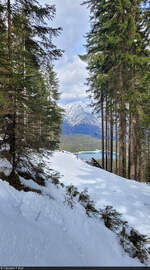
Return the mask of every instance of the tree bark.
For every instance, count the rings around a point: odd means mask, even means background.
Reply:
[[[131,179],[135,179],[136,181],[136,177],[137,161],[137,155],[136,151],[137,147],[136,146],[137,142],[136,137],[137,136],[136,131],[136,120],[135,116],[132,115],[131,118],[131,148],[130,163],[130,177]]]
[[[102,135],[102,167],[104,170],[104,159],[105,161],[104,154],[104,105],[103,94],[102,92],[101,105],[101,119],[102,123],[101,121]]]
[[[115,149],[116,153],[116,171],[115,171],[117,175],[118,173],[118,125],[117,112],[116,113],[115,122],[116,120],[115,125],[115,147],[116,151]]]
[[[120,95],[120,117],[119,136],[119,175],[123,177],[126,177],[126,110],[124,98],[125,92],[124,94],[123,83],[122,69],[120,66],[119,77]]]
[[[113,172],[113,118],[112,107],[111,110],[111,116],[110,114],[111,118],[110,120],[111,130],[111,139],[110,137],[111,142],[111,146],[110,149],[111,147],[110,152],[110,172]]]
[[[137,169],[136,178],[138,181],[142,181],[142,144],[141,142],[142,138],[142,134],[141,125],[138,113],[137,114],[137,125],[136,129],[137,139],[137,149],[136,147],[137,151]]]
[[[106,102],[105,117],[105,169],[108,170],[108,116],[107,113],[108,115],[107,104],[107,96],[106,98]]]
[[[7,0],[7,13],[8,31],[8,46],[9,64],[10,66],[9,71],[10,73],[9,86],[11,89],[10,97],[12,104],[11,103],[12,109],[11,107],[11,112],[9,115],[10,122],[10,126],[9,131],[10,131],[9,135],[10,139],[9,138],[10,148],[10,153],[12,156],[12,171],[15,171],[16,167],[16,99],[14,91],[13,91],[10,79],[12,78],[13,71],[12,62],[12,20],[11,15],[12,17],[11,10],[11,4],[10,0]]]
[[[129,131],[128,136],[128,179],[130,179],[130,175],[131,165],[131,113],[129,113],[129,129],[128,133]]]

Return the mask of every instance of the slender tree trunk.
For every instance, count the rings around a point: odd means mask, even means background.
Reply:
[[[142,157],[141,153],[142,149],[141,143],[142,137],[142,133],[140,120],[138,110],[138,105],[133,105],[135,106],[131,109],[134,109],[134,114],[133,112],[130,116],[130,129],[131,127],[130,134],[130,168],[131,168],[130,172],[131,179],[133,179],[141,181],[141,175],[142,161]],[[136,88],[135,84],[136,72],[136,68],[137,67],[133,66],[131,76],[132,74],[132,91],[134,92]]]
[[[133,117],[132,115],[131,126],[131,159],[130,165],[131,163],[131,179],[135,179],[136,180],[141,181],[141,177],[142,177],[141,173],[142,167],[142,157],[141,135],[142,131],[141,130],[139,118],[138,113],[136,113]]]
[[[10,120],[10,140],[9,139],[10,145],[10,152],[12,156],[12,171],[14,172],[16,168],[16,98],[14,92],[12,88],[11,81],[9,81],[10,85],[8,86],[11,88],[11,92],[14,94],[10,93],[10,97],[12,104],[11,112],[9,116]],[[10,78],[12,78],[13,71],[12,62],[12,20],[11,15],[12,17],[11,10],[11,4],[10,0],[7,0],[7,9],[8,31],[8,52],[9,56],[10,74]]]
[[[128,140],[128,179],[130,179],[130,175],[131,165],[131,113],[129,113],[129,129],[128,133],[129,131]]]
[[[110,124],[111,128],[110,126],[111,130],[111,134],[110,138],[111,142],[110,151],[110,172],[113,172],[113,118],[112,107],[111,109],[111,113],[110,118],[111,116],[110,120]]]
[[[7,0],[7,14],[8,28],[8,48],[9,60],[11,64],[12,52],[12,50],[11,41],[12,43],[11,38],[11,30],[12,32],[11,27],[11,5],[10,0]]]
[[[119,139],[119,175],[123,177],[126,177],[126,122],[125,115],[121,113],[120,116],[120,122]]]
[[[130,148],[131,146],[130,163],[130,177],[131,179],[135,179],[136,181],[136,173],[137,165],[136,146],[137,142],[136,138],[137,134],[136,133],[136,120],[135,116],[132,115],[131,118],[131,144]]]
[[[142,172],[141,174],[142,170],[142,142],[141,144],[142,136],[141,124],[140,121],[138,113],[137,116],[137,126],[136,130],[137,136],[137,169],[136,178],[138,181],[142,181]]]
[[[106,102],[105,117],[105,165],[106,163],[105,168],[107,171],[108,169],[108,117],[107,102],[107,96],[106,98]]]
[[[108,136],[107,135],[108,140],[107,144],[108,152],[108,163],[107,168],[108,166],[108,171],[110,171],[110,163],[111,159],[110,154],[110,134],[111,136],[110,130],[111,132],[110,123],[110,116],[108,112],[108,126],[107,124],[108,128],[107,134]]]
[[[102,168],[104,168],[104,160],[105,162],[104,155],[104,105],[103,94],[102,92],[101,106],[101,119],[102,123],[101,121],[102,135]]]
[[[26,49],[25,44],[24,27],[24,23],[22,29],[23,32],[22,41],[22,49],[24,53],[23,60],[23,72],[24,88],[23,86],[24,90],[24,95],[26,98],[27,94],[27,90],[25,86],[26,76],[26,60],[25,53]],[[23,127],[24,141],[27,142],[26,134],[25,130],[29,129],[28,128],[28,113],[27,113],[25,108],[26,108],[26,105],[24,109],[23,112]]]
[[[142,180],[142,154],[141,150],[142,152],[141,148],[141,144],[138,150],[139,151],[137,161],[137,180],[141,182]]]
[[[15,171],[17,163],[16,165],[16,131],[15,133],[16,125],[16,112],[14,112],[13,117],[13,125],[12,140],[12,158],[13,164],[12,162],[13,167],[13,171]]]
[[[119,175],[123,177],[126,177],[126,110],[125,105],[124,96],[123,81],[122,70],[120,66],[119,78],[120,90],[120,118],[119,135]]]
[[[116,120],[115,125],[115,147],[116,151],[115,149],[116,155],[116,171],[115,171],[117,175],[118,173],[118,125],[117,112],[116,113],[116,117],[115,122]]]

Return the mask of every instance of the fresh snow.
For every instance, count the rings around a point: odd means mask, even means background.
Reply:
[[[87,188],[89,193],[91,197],[94,201],[97,208],[102,208],[107,205],[113,206],[118,212],[122,213],[124,220],[129,221],[127,222],[141,233],[146,234],[150,236],[150,186],[143,183],[140,183],[133,180],[129,180],[118,176],[112,173],[106,171],[89,165],[83,161],[79,159],[74,155],[70,153],[64,152],[55,152],[51,158],[49,156],[48,158],[44,157],[44,161],[48,170],[49,167],[57,171],[61,174],[61,181],[66,185],[74,184],[81,191]]]
[[[79,203],[75,203],[73,210],[65,201],[65,188],[52,184],[50,180],[46,180],[46,186],[42,187],[31,180],[27,180],[20,178],[23,183],[34,188],[42,189],[42,196],[32,192],[17,191],[6,182],[0,179],[0,215],[1,219],[0,226],[0,265],[3,266],[100,266],[141,266],[140,260],[130,258],[123,250],[116,235],[111,231],[105,227],[102,219],[91,218],[86,215],[85,210]],[[149,205],[150,187],[133,181],[129,181],[91,166],[76,158],[73,154],[64,152],[54,152],[52,157],[49,152],[45,151],[44,155],[38,154],[31,155],[34,163],[45,162],[44,173],[51,174],[51,168],[60,173],[61,181],[68,185],[72,183],[81,190],[87,188],[97,207],[101,207],[110,204],[123,213],[123,216],[142,233],[148,233],[149,224],[148,219],[150,219],[148,211]],[[140,215],[144,214],[146,218],[146,220]]]

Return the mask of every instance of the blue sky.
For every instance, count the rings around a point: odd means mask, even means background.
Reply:
[[[79,59],[78,55],[86,52],[85,45],[86,41],[84,36],[85,36],[89,29],[89,12],[86,6],[81,6],[82,0],[40,0],[41,3],[56,4],[56,16],[52,24],[54,26],[59,26],[63,28],[61,36],[54,41],[57,47],[65,51],[63,57],[59,60],[55,62],[55,69],[58,75],[60,86],[59,91],[61,92],[61,96],[60,103],[68,103],[72,101],[83,100],[85,99],[86,95],[85,91],[87,87],[84,84],[88,75],[87,76],[86,64]]]

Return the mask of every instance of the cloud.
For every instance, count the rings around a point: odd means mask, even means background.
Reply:
[[[85,91],[87,87],[84,85],[87,77],[86,64],[79,59],[78,55],[86,52],[85,46],[84,46],[86,42],[85,37],[86,34],[89,30],[89,11],[86,7],[81,5],[84,0],[41,0],[41,3],[54,4],[56,5],[56,16],[53,22],[52,21],[52,26],[59,27],[59,26],[63,28],[62,34],[57,38],[54,41],[58,48],[65,50],[63,57],[55,63],[55,69],[58,75],[59,80],[60,84],[60,92],[62,93],[60,102],[64,102],[76,100],[80,100],[86,97],[86,93]]]
[[[74,56],[71,62],[70,62],[66,60],[66,64],[65,62],[64,66],[60,66],[57,70],[58,76],[60,81],[60,85],[61,99],[67,101],[71,100],[75,99],[74,100],[86,98],[86,92],[87,86],[85,86],[85,84],[87,76],[86,64],[80,60],[80,59],[78,56]]]
[[[85,50],[84,47],[85,41],[84,37],[87,32],[88,32],[89,24],[89,13],[88,9],[84,6],[81,5],[82,1],[83,0],[52,0],[51,2],[55,4],[56,6],[56,13],[55,24],[56,26],[60,26],[64,29],[61,35],[56,41],[57,45],[66,51],[67,54],[70,55],[74,53],[78,54]]]

